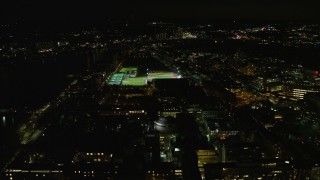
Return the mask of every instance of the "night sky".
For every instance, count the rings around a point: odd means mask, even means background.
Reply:
[[[141,19],[169,19],[174,20],[185,19],[196,20],[203,19],[226,20],[295,20],[320,21],[320,4],[315,0],[103,0],[20,0],[1,0],[0,5],[0,11],[1,15],[0,20],[5,21],[19,21],[32,22],[55,21],[62,22],[101,21],[109,18],[132,19],[138,20]]]

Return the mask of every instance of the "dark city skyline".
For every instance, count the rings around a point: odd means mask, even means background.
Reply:
[[[98,0],[94,1],[84,0],[71,0],[67,1],[57,0],[52,0],[42,1],[38,0],[24,1],[12,0],[14,1],[1,1],[1,20],[8,21],[46,22],[84,22],[86,23],[91,21],[95,22],[111,18],[118,19],[150,20],[154,19],[177,20],[233,20],[264,20],[269,21],[273,20],[282,21],[320,21],[319,4],[316,0],[308,0],[304,1],[300,0],[228,0],[221,1],[213,0],[203,0],[199,1],[193,0],[175,0],[171,1],[167,0],[155,0],[151,1],[143,0]]]
[[[320,180],[320,9],[316,1],[305,0],[105,0],[10,0],[0,3],[0,180],[36,180],[40,179],[61,180],[101,179],[124,180],[157,180],[268,179],[295,180],[305,179]]]

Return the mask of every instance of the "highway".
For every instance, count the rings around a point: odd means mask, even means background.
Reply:
[[[61,92],[59,96],[54,100],[46,104],[38,110],[34,111],[26,121],[25,123],[21,124],[17,131],[17,132],[19,136],[20,145],[18,148],[14,149],[15,153],[13,155],[4,166],[0,171],[0,177],[5,171],[8,167],[19,155],[23,150],[25,146],[32,143],[37,141],[52,124],[54,122],[46,123],[44,124],[46,125],[40,125],[41,121],[45,115],[50,114],[48,113],[53,112],[59,108],[69,97],[67,96],[68,94],[73,92],[78,86],[78,80],[74,80],[69,84],[63,92]]]
[[[74,91],[77,86],[78,82],[77,80],[73,80],[67,87],[59,96],[59,97],[43,106],[43,107],[35,111],[26,122],[22,124],[18,130],[18,132],[20,139],[20,143],[24,145],[34,142],[42,135],[47,128],[51,126],[51,123],[49,123],[44,126],[40,126],[39,123],[44,116],[50,112],[52,112],[58,108],[61,104],[69,98],[65,96]]]

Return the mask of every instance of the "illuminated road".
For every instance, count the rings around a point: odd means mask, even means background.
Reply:
[[[45,123],[45,125],[40,125],[42,119],[51,112],[53,112],[61,106],[69,97],[67,96],[68,94],[73,92],[78,86],[78,82],[79,81],[75,80],[74,81],[70,83],[67,87],[56,99],[51,102],[48,103],[41,108],[32,113],[28,120],[24,123],[18,128],[17,133],[18,133],[20,142],[19,142],[21,146],[17,149],[14,149],[15,153],[8,161],[0,171],[0,175],[4,172],[9,165],[18,157],[20,153],[23,149],[24,145],[27,145],[37,141],[52,124],[51,123]]]
[[[24,123],[18,128],[17,132],[19,136],[19,142],[20,146],[17,146],[15,149],[11,150],[15,152],[9,160],[5,163],[3,167],[0,171],[0,177],[10,164],[15,161],[15,160],[23,150],[25,144],[26,145],[35,142],[46,130],[47,128],[51,126],[51,123],[48,123],[44,126],[40,126],[41,119],[50,112],[52,112],[58,108],[64,101],[68,99],[65,95],[72,91],[77,84],[77,80],[71,82],[69,86],[63,91],[57,99],[53,101],[48,103],[41,108],[32,113],[28,120]]]
[[[26,123],[22,124],[18,130],[18,132],[20,139],[20,143],[24,145],[34,142],[44,133],[47,128],[51,126],[51,123],[49,123],[44,126],[39,126],[39,122],[43,117],[45,115],[49,112],[51,112],[58,108],[62,103],[68,99],[69,98],[65,96],[74,91],[74,90],[77,86],[78,82],[77,80],[72,81],[68,87],[61,93],[57,99],[47,104],[40,109],[34,112]]]

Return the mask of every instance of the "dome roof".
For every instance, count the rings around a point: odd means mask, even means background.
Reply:
[[[176,123],[176,121],[174,117],[170,116],[166,117],[159,117],[158,121],[157,119],[156,122],[157,124],[166,125],[175,125]]]
[[[160,133],[165,133],[163,134],[171,133],[175,133],[177,129],[177,122],[175,118],[170,116],[166,117],[160,117],[156,120],[154,124],[155,130],[159,132]]]

